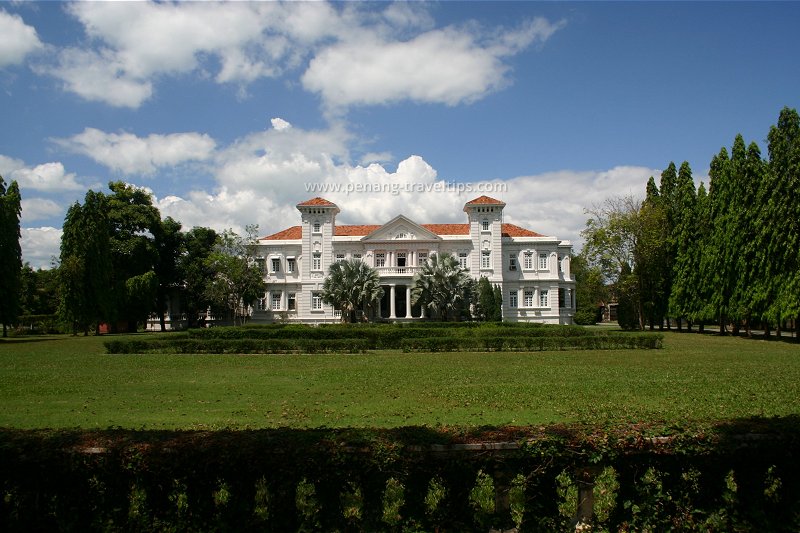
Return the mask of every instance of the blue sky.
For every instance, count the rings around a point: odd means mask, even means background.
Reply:
[[[295,204],[319,194],[340,205],[340,223],[383,223],[401,213],[421,223],[464,222],[463,203],[483,193],[506,201],[505,220],[574,242],[578,251],[587,209],[611,196],[643,194],[646,180],[671,162],[690,162],[697,182],[706,181],[710,158],[739,134],[762,145],[782,106],[800,107],[799,37],[800,3],[504,2],[372,3],[112,3],[0,2],[0,176],[19,182],[23,194],[22,237],[24,260],[45,267],[57,252],[65,209],[91,188],[102,191],[109,180],[121,180],[150,190],[163,215],[180,220],[186,229],[198,225],[239,230],[254,222],[265,235],[298,223]]]

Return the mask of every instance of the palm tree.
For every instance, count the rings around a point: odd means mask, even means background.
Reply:
[[[356,310],[360,308],[364,311],[376,301],[380,301],[384,293],[383,289],[380,285],[380,277],[376,270],[360,260],[352,259],[337,261],[331,265],[327,276],[323,283],[322,299],[324,303],[331,305],[342,311],[342,322],[355,322]]]
[[[412,294],[412,304],[419,304],[430,311],[432,316],[437,316],[444,321],[467,300],[466,294],[469,290],[471,280],[466,269],[462,269],[456,257],[448,252],[433,255],[422,267],[419,273],[415,274],[413,281]]]

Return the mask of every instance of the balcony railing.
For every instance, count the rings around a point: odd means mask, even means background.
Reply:
[[[406,275],[411,276],[420,271],[421,267],[417,266],[407,266],[405,267],[394,266],[390,267],[376,267],[377,272],[382,276],[387,276]]]

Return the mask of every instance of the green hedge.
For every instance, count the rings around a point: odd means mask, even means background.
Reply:
[[[274,339],[270,340],[248,339],[205,339],[177,338],[175,339],[147,339],[113,340],[104,343],[108,354],[140,354],[151,353],[174,354],[270,354],[303,353],[313,354],[320,353],[361,353],[370,348],[368,340],[355,338],[351,339]]]
[[[427,336],[402,335],[406,330],[397,329],[384,331],[382,335],[363,335],[357,338],[274,338],[270,339],[230,338],[164,337],[151,339],[143,338],[110,340],[105,342],[107,353],[114,354],[158,353],[173,354],[270,354],[293,353],[357,353],[378,349],[401,349],[406,352],[479,351],[533,351],[558,350],[645,349],[657,349],[662,347],[663,336],[658,334],[602,333],[586,336],[491,336],[487,335],[457,336],[430,336],[430,330]],[[418,334],[427,330],[421,329],[413,331]]]
[[[635,349],[660,349],[663,344],[663,336],[651,334],[623,334],[618,335],[602,335],[578,337],[554,337],[538,336],[506,337],[502,336],[488,337],[479,336],[470,338],[454,337],[435,337],[408,339],[402,340],[401,347],[405,352],[477,351],[515,351],[580,350]]]

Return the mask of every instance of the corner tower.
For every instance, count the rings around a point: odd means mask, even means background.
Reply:
[[[468,216],[470,235],[473,246],[469,267],[472,272],[496,282],[502,281],[502,232],[503,210],[506,203],[484,195],[474,199],[466,203],[463,210]]]
[[[302,257],[301,261],[302,267],[301,271],[304,278],[324,277],[324,273],[332,262],[332,240],[334,232],[336,214],[340,212],[337,205],[321,197],[317,197],[296,205],[301,214],[302,232]]]

